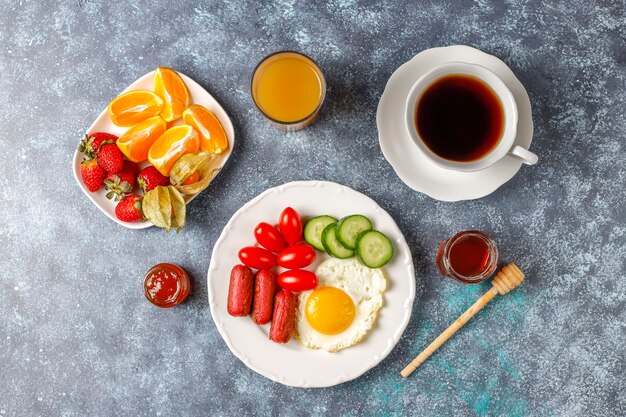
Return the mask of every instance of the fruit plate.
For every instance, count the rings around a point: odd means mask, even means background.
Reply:
[[[229,143],[229,147],[227,151],[213,159],[211,168],[222,169],[229,158],[235,143],[234,129],[231,121],[226,112],[213,96],[204,89],[201,85],[182,73],[178,72],[184,81],[190,94],[190,103],[199,104],[205,107],[215,114],[225,130]],[[76,181],[83,192],[108,218],[129,229],[141,229],[153,226],[149,221],[145,221],[134,223],[126,223],[119,220],[115,214],[116,203],[106,198],[106,192],[103,188],[96,192],[92,193],[88,191],[81,178],[80,169],[83,153],[76,150],[73,159],[73,170]],[[94,132],[103,131],[120,136],[129,128],[116,126],[111,122],[106,107],[85,133],[89,134]],[[134,90],[153,90],[154,71],[151,71],[138,79],[126,88],[123,92]],[[168,128],[182,123],[182,119],[167,124]],[[185,199],[188,204],[197,194]],[[139,165],[141,169],[150,164],[146,162]]]
[[[294,387],[328,387],[354,379],[375,366],[387,356],[399,340],[410,319],[415,293],[415,274],[410,250],[401,232],[390,215],[370,198],[345,186],[330,182],[319,181],[290,182],[278,187],[269,189],[247,203],[234,214],[223,230],[214,247],[208,272],[208,296],[212,317],[220,334],[233,354],[252,370],[276,382]],[[278,344],[269,340],[269,325],[259,326],[249,317],[232,317],[227,312],[227,298],[231,268],[240,263],[237,253],[241,248],[255,243],[253,231],[258,223],[264,221],[275,224],[282,210],[289,206],[295,208],[305,220],[314,216],[326,214],[339,218],[349,214],[359,213],[371,218],[375,228],[388,236],[394,246],[395,254],[384,270],[387,280],[387,289],[384,294],[384,302],[374,326],[360,343],[335,353],[306,348],[295,339],[286,344]],[[318,251],[316,262],[306,269],[313,270],[329,256]]]

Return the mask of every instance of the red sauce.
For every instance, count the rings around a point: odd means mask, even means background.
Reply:
[[[458,280],[465,283],[474,283],[481,282],[489,278],[496,268],[498,255],[495,243],[489,236],[480,231],[471,230],[458,233],[450,239],[442,241],[438,250],[436,262],[441,274]]]
[[[175,306],[183,302],[189,294],[190,284],[188,275],[184,270],[175,264],[163,263],[153,266],[146,275],[144,283],[144,292],[146,297],[150,302],[159,307],[166,308]]]

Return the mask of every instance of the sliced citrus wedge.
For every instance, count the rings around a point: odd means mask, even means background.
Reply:
[[[199,149],[199,137],[195,129],[187,125],[181,125],[170,128],[163,133],[150,148],[148,155],[148,159],[155,168],[165,176],[169,176],[172,165],[182,156],[188,153],[196,153]]]
[[[164,101],[164,105],[160,115],[168,122],[170,122],[180,118],[184,109],[189,105],[190,99],[190,95],[184,82],[180,76],[176,71],[166,67],[160,67],[156,69],[154,77],[154,92]]]
[[[221,124],[215,115],[208,109],[200,105],[194,104],[185,109],[183,113],[183,122],[195,128],[200,136],[200,146],[202,150],[214,154],[220,154],[227,150],[229,146],[228,138]]]
[[[156,116],[145,120],[129,129],[118,139],[117,144],[122,153],[130,160],[137,163],[142,162],[148,159],[148,154],[149,150],[154,143],[166,130],[166,122],[161,116]]]
[[[164,104],[162,99],[153,92],[146,90],[134,90],[122,94],[111,101],[108,107],[108,113],[113,123],[119,126],[126,127],[133,126],[147,119],[158,115],[162,110]]]

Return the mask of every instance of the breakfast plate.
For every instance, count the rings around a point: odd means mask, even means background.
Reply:
[[[390,215],[370,198],[345,186],[326,181],[303,181],[289,183],[267,190],[247,203],[234,214],[223,230],[214,247],[208,272],[208,296],[212,317],[219,332],[232,353],[252,370],[276,382],[295,387],[327,387],[342,383],[356,378],[375,366],[387,356],[399,340],[410,319],[415,293],[415,274],[410,250],[401,232]],[[373,327],[359,343],[334,353],[306,348],[298,341],[292,338],[287,344],[277,344],[268,339],[270,325],[259,326],[249,317],[231,317],[227,311],[227,302],[231,269],[240,262],[237,253],[244,246],[254,244],[253,230],[258,223],[263,221],[275,224],[281,211],[288,206],[293,207],[306,219],[326,213],[338,218],[353,213],[359,213],[370,218],[376,229],[388,236],[394,248],[394,257],[383,268],[387,283],[383,298],[383,303]],[[314,264],[307,268],[313,270],[330,256],[324,253],[318,255]]]
[[[445,201],[457,201],[481,198],[491,193],[511,179],[521,167],[522,161],[515,157],[508,155],[482,171],[462,172],[445,169],[434,164],[420,151],[411,138],[405,128],[405,103],[413,85],[422,76],[436,66],[451,62],[464,62],[483,66],[495,73],[505,84],[514,96],[518,112],[517,134],[513,144],[528,149],[533,139],[533,125],[530,100],[526,91],[509,67],[498,58],[471,47],[458,45],[448,47],[434,48],[423,51],[401,66],[392,74],[380,99],[377,111],[377,124],[379,135],[379,142],[382,152],[397,174],[410,188],[426,194],[435,199]]]
[[[182,73],[178,73],[185,83],[190,95],[190,103],[204,106],[215,115],[223,127],[229,142],[228,150],[212,159],[209,169],[221,170],[229,158],[235,143],[234,129],[231,121],[226,112],[213,96],[195,81]],[[123,222],[118,219],[115,214],[116,203],[106,198],[107,191],[103,188],[95,192],[89,192],[81,178],[81,162],[84,154],[76,149],[73,158],[73,171],[76,181],[83,192],[107,217],[126,228],[135,229],[140,229],[151,227],[152,223],[148,221],[144,221],[133,223]],[[129,128],[116,126],[110,118],[106,107],[85,133],[89,134],[96,132],[105,132],[120,136]],[[152,90],[155,71],[151,71],[138,79],[126,88],[123,92],[134,90]],[[168,128],[182,124],[182,118],[168,124]],[[186,204],[190,202],[197,194],[185,198]],[[138,165],[141,169],[150,164],[146,162]]]

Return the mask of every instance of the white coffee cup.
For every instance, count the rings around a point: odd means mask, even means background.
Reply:
[[[507,155],[511,155],[520,159],[524,164],[533,165],[538,161],[537,155],[520,146],[514,144],[517,132],[518,114],[515,100],[511,92],[500,78],[490,70],[480,65],[461,62],[451,62],[437,66],[418,79],[411,89],[406,102],[406,109],[405,122],[407,131],[415,144],[433,163],[445,169],[468,172],[482,170],[487,168]],[[415,124],[416,108],[422,94],[432,83],[441,78],[452,74],[466,75],[478,78],[493,90],[501,102],[504,114],[504,128],[498,143],[489,153],[476,160],[466,162],[446,159],[434,153],[424,142],[420,136]]]

